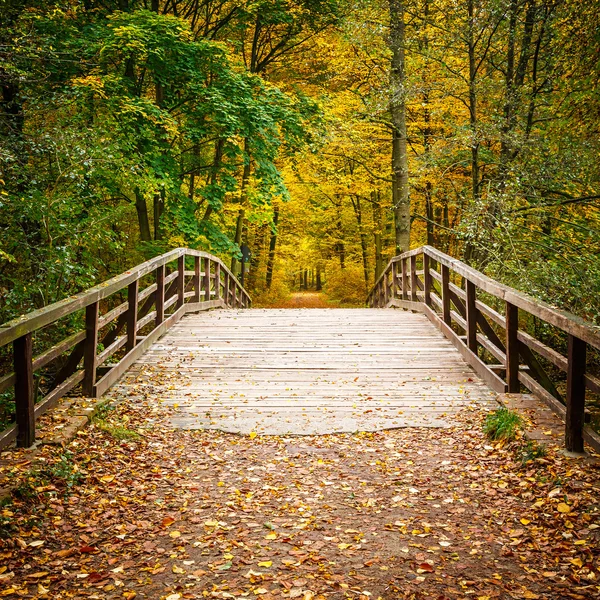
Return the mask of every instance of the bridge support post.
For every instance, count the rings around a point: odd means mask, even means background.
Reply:
[[[196,303],[200,302],[201,292],[200,287],[200,257],[196,256],[194,259],[194,265],[193,288],[194,292],[193,301]]]
[[[584,341],[570,334],[568,340],[567,396],[566,401],[565,436],[565,446],[568,451],[580,453],[584,451],[583,429],[585,420],[585,395],[586,385],[585,378],[587,346]]]
[[[425,252],[423,255],[424,285],[424,302],[427,306],[431,306],[431,292],[432,284],[430,270],[431,267],[430,262],[430,258]]]
[[[408,282],[407,269],[406,258],[403,258],[401,262],[401,270],[402,296],[402,300],[408,300]]]
[[[126,351],[128,352],[135,347],[137,340],[137,328],[138,306],[139,280],[137,280],[128,285],[128,301],[127,324],[127,336]]]
[[[398,274],[397,263],[393,261],[391,270],[392,274],[391,291],[391,295],[392,299],[398,298],[397,297],[397,287],[398,289],[397,280]]]
[[[32,334],[29,333],[13,341],[13,349],[14,367],[16,379],[15,384],[15,397],[16,421],[18,429],[16,442],[18,447],[30,447],[35,441],[35,417],[33,371],[32,362]]]
[[[410,265],[411,287],[411,300],[414,302],[418,302],[418,298],[417,267],[417,256],[413,254],[410,258]]]
[[[475,284],[468,280],[466,280],[466,309],[467,331],[467,345],[469,349],[476,354],[478,353],[477,340],[477,321],[478,317],[476,303],[476,288]]]
[[[518,393],[520,390],[519,374],[518,321],[519,312],[518,307],[506,301],[506,367],[507,391],[510,393]]]
[[[185,255],[183,255],[178,258],[178,266],[177,289],[177,296],[178,296],[176,304],[177,309],[184,305],[185,297]]]
[[[451,316],[451,305],[449,284],[450,282],[450,273],[449,269],[446,265],[442,264],[441,266],[442,282],[442,314],[443,320],[446,325],[451,326],[452,321]]]
[[[208,302],[211,300],[211,280],[210,282],[211,276],[210,259],[206,258],[204,260],[204,280],[203,284],[204,294],[204,300]]]
[[[221,297],[221,273],[220,264],[216,262],[215,267],[215,277],[214,282],[216,299],[220,299]]]
[[[164,311],[165,289],[165,266],[161,265],[156,270],[156,284],[157,286],[155,304],[156,311],[155,326],[158,327],[164,320]]]
[[[94,397],[94,391],[96,380],[97,354],[98,332],[99,302],[97,301],[86,307],[86,314],[85,318],[86,334],[84,350],[84,368],[83,391],[84,395],[88,397]]]

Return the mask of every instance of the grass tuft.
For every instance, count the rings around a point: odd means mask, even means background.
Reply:
[[[523,420],[517,412],[504,408],[500,408],[495,411],[487,415],[484,424],[484,432],[492,441],[505,441],[510,442],[516,439],[523,426]]]

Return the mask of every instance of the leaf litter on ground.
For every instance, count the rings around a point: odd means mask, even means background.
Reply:
[[[556,448],[549,448],[544,457],[522,463],[505,443],[488,442],[483,433],[484,411],[465,410],[452,429],[410,428],[379,432],[306,437],[242,436],[211,431],[185,431],[171,428],[168,407],[137,401],[124,401],[110,413],[114,424],[123,423],[139,437],[114,438],[109,427],[83,429],[66,448],[43,446],[38,459],[47,474],[60,467],[65,477],[39,480],[39,470],[14,469],[15,495],[1,508],[0,597],[54,599],[78,598],[180,600],[190,598],[328,599],[455,598],[597,598],[600,594],[600,472],[597,461],[570,460]],[[68,473],[77,473],[77,482],[71,486]]]

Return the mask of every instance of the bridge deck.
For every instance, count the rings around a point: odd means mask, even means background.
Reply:
[[[452,425],[452,415],[472,403],[491,407],[496,406],[495,395],[474,373],[451,343],[422,315],[402,311],[367,309],[223,310],[187,315],[176,325],[135,364],[109,395],[144,396],[151,400],[160,400],[173,407],[173,423],[183,428],[204,428],[244,433],[289,434],[316,434],[415,426],[443,427]]]

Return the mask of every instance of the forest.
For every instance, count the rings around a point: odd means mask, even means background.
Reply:
[[[429,243],[499,280],[599,324],[600,320],[600,93],[600,5],[590,0],[82,0],[1,0],[0,11],[0,323],[86,289],[150,257],[181,246],[216,253],[239,274],[243,245],[251,253],[244,283],[259,305],[276,302],[296,288],[320,288],[340,306],[360,305],[389,259],[402,251]]]

